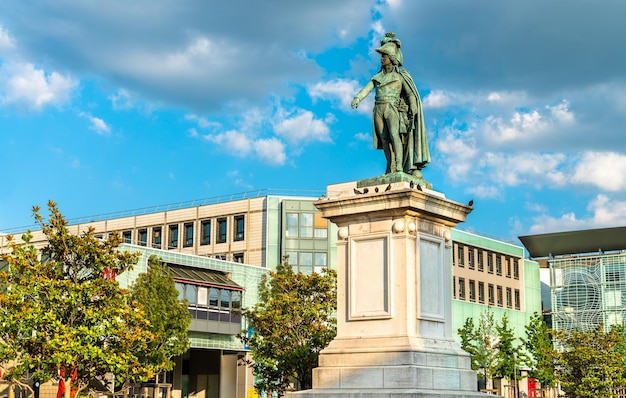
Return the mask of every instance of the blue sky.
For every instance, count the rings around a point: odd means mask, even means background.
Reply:
[[[473,198],[475,208],[463,228],[509,240],[525,234],[625,225],[626,219],[626,55],[624,49],[626,2],[619,0],[516,0],[504,2],[489,0],[344,0],[289,1],[69,0],[8,0],[0,2],[0,145],[2,160],[0,191],[0,232],[32,224],[30,208],[54,199],[68,219],[267,188],[321,193],[327,184],[370,178],[384,173],[384,154],[372,148],[371,99],[353,111],[349,101],[379,67],[379,57],[373,50],[386,31],[394,31],[402,41],[405,66],[411,73],[422,96],[432,159],[423,176],[450,199],[465,203]]]

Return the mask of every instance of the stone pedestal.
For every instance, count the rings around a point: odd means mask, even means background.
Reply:
[[[477,374],[470,369],[469,357],[452,338],[451,321],[451,301],[450,228],[465,220],[472,208],[446,199],[444,195],[430,190],[418,183],[404,179],[395,181],[368,179],[368,186],[353,183],[328,187],[328,196],[314,203],[323,215],[338,226],[338,291],[337,336],[320,355],[319,366],[313,372],[313,389],[290,394],[292,398],[311,398],[323,396],[355,397],[482,397],[486,395],[477,392]]]

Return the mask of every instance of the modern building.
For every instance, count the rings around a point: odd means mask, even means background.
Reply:
[[[281,262],[284,256],[289,256],[288,262],[297,270],[307,273],[326,267],[335,268],[336,227],[321,217],[312,203],[318,198],[303,196],[270,195],[268,189],[206,199],[69,220],[71,233],[79,234],[92,227],[96,236],[104,237],[115,231],[121,234],[125,243],[173,252],[192,254],[272,269]],[[45,237],[41,231],[33,231],[32,243],[36,246],[46,245]],[[22,234],[23,230],[7,232]],[[0,247],[4,244],[0,236]]]
[[[523,236],[520,239],[531,257],[538,260],[550,273],[550,297],[551,311],[548,315],[552,328],[556,330],[575,330],[586,331],[594,329],[602,323],[607,330],[614,325],[622,325],[626,319],[626,227],[609,228],[562,232]]]
[[[481,313],[488,309],[492,310],[499,320],[505,312],[517,337],[524,337],[525,326],[534,312],[541,313],[541,302],[539,276],[539,263],[525,258],[524,248],[521,246],[481,236],[453,228],[452,233],[453,303],[452,307],[454,332],[461,328],[468,317],[478,319]]]
[[[458,330],[462,328],[467,318],[472,318],[477,322],[483,312],[490,310],[498,323],[506,313],[512,331],[517,339],[525,338],[525,328],[534,312],[541,313],[541,290],[539,274],[539,263],[525,258],[525,249],[521,246],[463,231],[457,228],[452,230],[452,265],[453,287],[452,314],[453,332],[459,342]],[[505,393],[506,385],[513,385],[511,381],[503,383],[496,381],[495,385],[500,393]],[[527,382],[520,383],[520,391],[528,393],[532,388]],[[512,386],[507,392],[507,396],[512,396]]]

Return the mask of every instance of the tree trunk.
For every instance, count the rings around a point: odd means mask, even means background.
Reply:
[[[71,395],[71,384],[72,380],[71,377],[66,378],[68,379],[64,379],[65,389],[64,394],[64,398],[72,398]]]

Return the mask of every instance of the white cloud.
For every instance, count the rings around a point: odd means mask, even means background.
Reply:
[[[206,117],[199,116],[194,114],[188,114],[184,116],[186,120],[194,122],[201,128],[205,129],[210,128],[219,128],[222,126],[221,123],[213,121],[208,120]]]
[[[231,130],[224,133],[213,135],[208,135],[204,136],[206,140],[224,146],[228,152],[240,157],[247,155],[252,150],[252,143],[246,135],[237,131]]]
[[[534,223],[529,230],[531,234],[582,229],[587,229],[620,226],[626,224],[626,201],[616,200],[604,194],[599,194],[590,200],[587,206],[587,211],[591,214],[586,218],[578,218],[575,213],[571,212],[563,214],[559,217],[555,217],[547,216],[543,214],[532,219]]]
[[[373,139],[372,133],[367,133],[359,132],[354,135],[355,138],[360,141],[371,142]]]
[[[466,191],[469,193],[474,194],[476,197],[484,199],[497,199],[501,198],[502,194],[500,190],[496,186],[482,185],[477,186],[468,188]]]
[[[61,105],[69,101],[71,92],[77,85],[77,82],[68,76],[64,76],[56,72],[46,74],[43,70],[35,68],[33,64],[27,63],[10,63],[0,66],[0,103],[5,104],[11,104],[24,105],[29,108],[35,110],[39,110],[48,105]]]
[[[478,163],[479,152],[476,146],[474,137],[472,131],[459,131],[452,126],[443,129],[439,138],[434,144],[439,152],[444,156],[448,175],[456,180],[460,180],[464,179],[468,176],[469,172],[477,167]]]
[[[423,107],[432,109],[435,108],[443,108],[449,106],[453,101],[449,94],[441,90],[432,90],[428,95],[423,98]]]
[[[493,108],[494,106],[503,107],[514,108],[528,101],[527,94],[522,91],[503,91],[481,92],[466,92],[435,89],[422,98],[425,109],[436,109],[447,108],[453,106],[459,106],[475,108],[482,108],[486,107]]]
[[[285,147],[283,143],[279,139],[275,138],[268,139],[259,139],[254,143],[255,151],[258,157],[265,162],[269,164],[278,165],[284,164],[286,160]]]
[[[331,140],[329,136],[330,130],[325,120],[316,119],[314,114],[310,111],[300,109],[293,115],[288,115],[278,120],[274,125],[274,129],[275,133],[284,138],[288,142],[293,145],[300,145],[304,143],[315,141],[330,142]]]
[[[588,152],[583,154],[574,171],[571,181],[575,183],[593,185],[608,191],[619,191],[626,188],[626,155],[613,152]]]
[[[5,30],[0,24],[0,54],[7,52],[14,49],[15,47],[15,43],[14,39],[10,36],[7,30]]]
[[[554,106],[546,106],[543,111],[536,109],[525,111],[517,111],[507,120],[499,116],[490,116],[486,118],[482,124],[480,134],[493,145],[524,143],[535,141],[539,142],[552,131],[565,129],[571,126],[575,120],[574,114],[570,111],[568,102],[564,101]]]
[[[351,102],[355,95],[359,89],[359,83],[355,80],[335,79],[324,82],[319,82],[306,88],[310,97],[315,100],[319,99],[326,100],[333,102],[339,102],[341,110],[349,110],[351,107]]]
[[[125,110],[132,109],[135,105],[134,101],[133,101],[132,97],[128,91],[124,89],[119,89],[116,94],[114,94],[108,97],[112,104],[113,110]]]
[[[100,135],[106,135],[110,133],[111,129],[109,125],[102,119],[94,116],[89,113],[85,112],[81,112],[78,114],[82,117],[86,118],[90,121],[91,125],[90,124],[90,129],[94,131]]]

